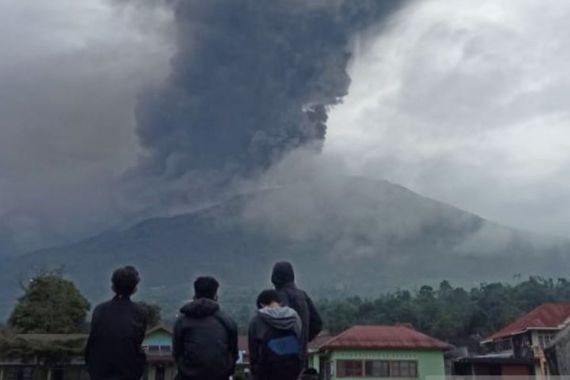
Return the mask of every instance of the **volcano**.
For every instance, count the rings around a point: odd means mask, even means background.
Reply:
[[[420,195],[392,183],[356,177],[333,183],[310,180],[229,197],[191,212],[145,220],[123,230],[106,232],[71,245],[37,251],[1,261],[0,312],[7,315],[18,295],[20,281],[40,269],[63,267],[66,275],[73,279],[91,301],[95,302],[109,296],[109,279],[112,269],[120,265],[133,264],[142,272],[140,297],[158,302],[169,310],[190,297],[193,277],[203,274],[216,275],[222,282],[222,299],[239,304],[244,297],[268,286],[271,267],[275,261],[285,259],[294,262],[300,283],[318,297],[333,297],[353,294],[378,295],[391,290],[447,279],[461,284],[497,280],[525,274],[552,276],[569,272],[565,257],[570,247],[566,241],[500,226],[470,213]]]

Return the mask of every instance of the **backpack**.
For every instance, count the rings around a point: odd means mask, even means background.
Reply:
[[[278,330],[270,326],[261,343],[260,358],[261,368],[263,372],[268,372],[294,370],[300,369],[301,365],[301,342],[293,330]]]

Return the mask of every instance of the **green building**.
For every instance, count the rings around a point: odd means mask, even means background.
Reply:
[[[319,369],[323,380],[345,379],[347,380],[364,378],[369,379],[428,379],[445,378],[444,351],[452,347],[448,344],[423,334],[408,326],[355,326],[328,340],[310,355],[310,366]]]
[[[144,375],[143,380],[167,380],[174,379],[176,374],[176,369],[174,361],[172,357],[172,331],[167,327],[159,325],[147,331],[142,347],[146,354],[147,360],[147,367]]]

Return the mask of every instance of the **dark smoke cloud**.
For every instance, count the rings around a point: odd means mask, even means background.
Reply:
[[[133,112],[140,91],[153,83],[161,83],[168,74],[168,62],[173,53],[171,41],[171,10],[125,7],[121,10],[99,0],[84,2],[72,0],[36,1],[2,0],[0,4],[0,148],[0,257],[24,252],[48,246],[65,244],[92,235],[117,224],[125,215],[115,206],[114,195],[117,189],[115,178],[135,164],[139,148],[134,132],[135,124]]]
[[[56,0],[47,8],[39,2],[4,1],[0,15],[0,40],[5,58],[0,63],[0,255],[67,243],[111,227],[127,225],[150,214],[178,212],[181,204],[201,202],[197,193],[208,193],[232,179],[260,173],[287,151],[311,142],[318,146],[326,136],[327,109],[346,95],[350,80],[346,72],[351,40],[356,33],[377,24],[403,1],[391,0],[281,0],[277,1],[215,0],[99,0],[89,5],[69,0]],[[173,23],[175,32],[175,54],[171,49]],[[141,161],[136,164],[140,143],[143,149]],[[122,177],[126,167],[135,168]],[[136,121],[132,116],[136,102]],[[166,61],[173,55],[170,68]],[[133,136],[135,124],[138,142]],[[125,179],[119,185],[116,176]]]
[[[177,35],[177,52],[172,61],[172,71],[167,83],[141,96],[136,112],[140,142],[146,153],[136,171],[137,175],[170,181],[183,178],[190,173],[208,173],[219,180],[260,173],[286,152],[309,143],[319,147],[326,135],[327,110],[340,102],[347,93],[350,82],[346,69],[350,58],[349,46],[354,34],[382,21],[388,14],[402,4],[402,0],[312,0],[253,1],[249,0],[188,0],[174,4]]]

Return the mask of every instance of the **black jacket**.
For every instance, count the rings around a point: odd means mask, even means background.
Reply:
[[[145,369],[146,358],[141,346],[145,336],[147,324],[147,317],[144,308],[140,305],[132,302],[129,298],[117,296],[111,300],[97,306],[93,313],[90,331],[86,349],[86,361],[90,378],[94,380],[131,380],[140,379]]]
[[[276,289],[280,294],[282,305],[292,307],[298,314],[302,323],[302,331],[301,344],[304,355],[304,360],[306,360],[308,342],[312,341],[322,330],[322,321],[320,316],[310,297],[302,290],[297,288],[295,284],[295,277],[292,265],[287,262],[280,262],[274,265],[272,276],[272,281]]]
[[[234,321],[225,315],[219,308],[217,302],[205,298],[201,298],[182,307],[180,311],[182,315],[177,320],[174,328],[173,345],[173,353],[178,369],[178,379],[189,380],[226,380],[233,374],[238,356],[238,350],[237,327]]]
[[[302,326],[301,321],[297,313],[291,307],[280,307],[278,308],[266,308],[259,310],[250,323],[249,327],[248,342],[250,365],[253,380],[296,380],[301,372],[302,362],[302,357],[301,353],[293,357],[286,356],[279,360],[278,366],[270,362],[264,352],[267,352],[267,343],[269,339],[282,335],[283,332],[296,336],[299,342],[302,334]]]

